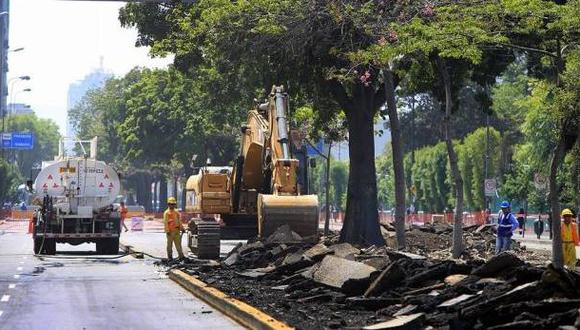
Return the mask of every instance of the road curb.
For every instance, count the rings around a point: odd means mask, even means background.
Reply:
[[[243,302],[233,298],[201,281],[193,276],[189,275],[181,270],[174,269],[169,272],[169,278],[176,282],[193,294],[221,312],[249,329],[273,329],[277,330],[288,329],[294,329],[285,323],[277,320],[262,311]]]

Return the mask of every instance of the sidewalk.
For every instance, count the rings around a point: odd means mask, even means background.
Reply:
[[[527,235],[524,237],[520,237],[522,236],[516,234],[512,238],[517,241],[521,243],[521,245],[526,246],[526,248],[534,250],[538,250],[551,251],[552,249],[552,240],[548,238],[550,234],[542,235],[540,240],[537,239],[537,236],[533,235]],[[577,257],[580,257],[580,246],[576,246],[576,251]]]

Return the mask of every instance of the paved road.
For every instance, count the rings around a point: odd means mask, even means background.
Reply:
[[[151,259],[139,260],[129,257],[111,259],[107,256],[94,256],[94,245],[84,244],[76,247],[62,244],[57,245],[58,255],[54,258],[39,259],[33,256],[30,236],[22,233],[8,233],[0,231],[0,329],[185,329],[242,329],[239,325],[195,298],[189,293],[167,278],[154,267]]]
[[[129,232],[121,234],[121,243],[124,245],[130,245],[138,251],[147,253],[160,258],[166,258],[166,237],[164,232]],[[248,240],[221,240],[220,251],[221,257],[225,256],[239,243],[244,243]],[[187,234],[183,234],[182,239],[182,245],[183,251],[186,255],[191,252],[187,246]],[[173,257],[177,257],[177,253],[174,247],[173,250]]]

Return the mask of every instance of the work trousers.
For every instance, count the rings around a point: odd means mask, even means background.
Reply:
[[[506,251],[510,249],[511,241],[511,237],[506,237],[500,236],[498,235],[496,239],[496,251],[495,249],[496,254],[498,254],[504,251]]]
[[[574,243],[575,242],[563,242],[563,249],[564,265],[573,270],[575,269],[577,259],[576,256],[576,247]]]
[[[179,258],[183,258],[184,256],[182,249],[181,240],[181,235],[180,231],[172,231],[166,233],[167,241],[167,257],[172,260],[173,252],[172,245],[175,245],[175,247],[178,253],[179,257]]]

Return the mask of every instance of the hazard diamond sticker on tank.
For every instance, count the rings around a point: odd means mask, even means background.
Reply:
[[[99,188],[104,188],[104,184],[102,182],[99,184]]]
[[[53,186],[53,188],[57,188],[60,186],[58,184],[54,183]]]
[[[48,184],[46,182],[43,186],[43,188],[48,188]]]
[[[109,188],[115,187],[114,186],[112,182],[109,184]]]
[[[104,179],[109,179],[109,178],[108,174],[105,174],[104,177]]]
[[[47,179],[49,180],[53,180],[53,178],[52,174],[49,174]]]

